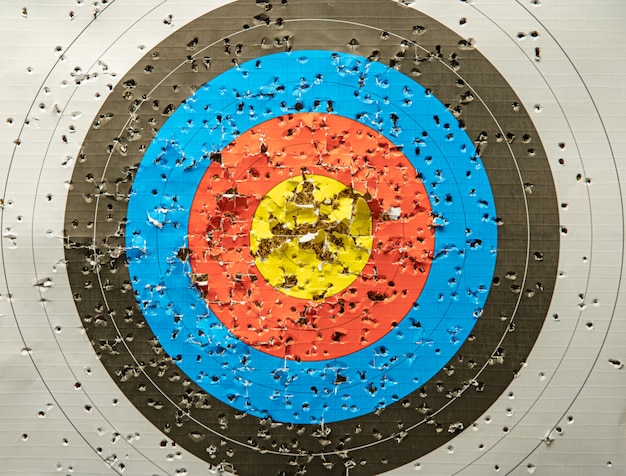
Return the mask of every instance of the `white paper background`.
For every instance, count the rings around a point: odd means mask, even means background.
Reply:
[[[80,325],[65,272],[62,236],[65,200],[73,163],[85,135],[109,90],[147,50],[192,19],[227,2],[219,1],[148,0],[72,1],[1,0],[0,7],[0,177],[0,194],[3,198],[0,297],[0,474],[84,474],[93,475],[208,474],[208,465],[176,446],[159,447],[165,439],[124,397],[98,361]],[[504,395],[469,429],[441,448],[392,474],[465,475],[512,474],[561,475],[626,475],[626,368],[615,368],[608,359],[626,362],[626,325],[624,295],[620,290],[623,267],[623,200],[619,178],[626,175],[626,102],[623,83],[626,76],[626,4],[621,0],[542,0],[540,7],[526,0],[421,0],[412,5],[466,37],[476,38],[477,48],[498,68],[531,112],[539,104],[542,110],[531,114],[553,167],[559,201],[568,205],[561,209],[561,222],[569,231],[562,241],[559,278],[549,317],[525,368]],[[76,87],[71,75],[76,67],[99,76]],[[518,32],[538,31],[539,38],[517,39]],[[49,276],[55,284],[48,289],[33,285]],[[542,61],[534,61],[534,47],[541,47]],[[173,15],[173,27],[162,23],[166,16]],[[578,173],[591,180],[591,184],[575,180]]]

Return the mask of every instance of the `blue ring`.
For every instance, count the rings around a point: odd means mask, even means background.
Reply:
[[[262,57],[245,63],[214,78],[186,100],[161,128],[142,160],[133,185],[127,213],[127,256],[132,284],[143,315],[166,352],[186,374],[211,395],[238,410],[263,418],[270,417],[275,421],[311,424],[334,422],[365,415],[401,399],[420,388],[451,359],[469,335],[487,299],[496,260],[497,240],[496,210],[489,180],[470,138],[458,125],[458,121],[434,95],[399,71],[355,55],[317,50],[303,50]],[[236,338],[215,316],[189,278],[189,264],[176,258],[179,249],[187,246],[186,236],[191,203],[213,153],[220,151],[243,132],[274,117],[297,112],[325,112],[330,100],[335,114],[356,120],[382,133],[396,145],[401,147],[418,172],[429,194],[436,224],[435,256],[428,279],[416,304],[389,334],[364,349],[341,358],[318,361],[286,361],[254,349]],[[338,373],[346,380],[336,384]]]

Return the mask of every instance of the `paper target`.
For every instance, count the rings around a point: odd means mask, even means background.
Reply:
[[[13,320],[22,359],[28,359],[50,396],[36,413],[44,426],[57,412],[75,437],[60,440],[70,459],[85,454],[105,462],[104,471],[122,474],[220,472],[243,474],[411,474],[418,469],[434,474],[478,474],[482,471],[534,472],[575,426],[575,395],[561,394],[548,422],[538,418],[553,392],[562,392],[572,351],[583,364],[575,379],[583,388],[594,365],[623,383],[623,357],[607,344],[617,304],[622,255],[622,215],[617,205],[610,218],[593,222],[597,183],[622,205],[609,135],[595,138],[594,151],[603,166],[584,162],[589,151],[559,89],[549,81],[554,67],[575,68],[546,58],[546,50],[569,59],[529,6],[515,3],[518,18],[534,28],[513,34],[488,7],[454,4],[465,15],[452,21],[434,5],[420,9],[394,2],[347,1],[319,4],[292,2],[236,2],[188,11],[184,25],[166,8],[184,8],[169,2],[137,10],[120,37],[132,35],[138,25],[156,25],[163,30],[129,57],[124,70],[113,71],[106,53],[87,54],[91,66],[73,64],[72,46],[58,46],[49,77],[65,67],[68,77],[57,84],[44,80],[13,144],[3,201],[4,304]],[[457,31],[472,26],[510,39],[510,54],[528,68],[520,75],[490,60],[491,47]],[[84,34],[97,33],[119,2],[92,6]],[[615,451],[585,465],[609,472],[621,464]],[[43,444],[39,431],[18,431],[11,445]],[[41,157],[36,181],[23,154]],[[56,462],[50,470],[73,472],[80,464]],[[612,231],[606,248],[596,240],[601,226]],[[607,132],[597,111],[589,129]],[[593,278],[592,263],[601,263],[605,279]],[[597,108],[587,89],[584,107]],[[15,136],[16,120],[7,125]]]

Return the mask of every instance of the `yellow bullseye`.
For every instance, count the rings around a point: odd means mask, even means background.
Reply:
[[[322,175],[305,175],[285,180],[271,189],[259,204],[253,218],[250,231],[250,247],[258,270],[273,287],[290,296],[302,299],[320,300],[340,292],[352,284],[366,265],[371,253],[373,241],[371,212],[364,196],[336,180]]]

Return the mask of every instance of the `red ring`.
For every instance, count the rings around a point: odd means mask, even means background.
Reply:
[[[320,360],[340,357],[357,351],[377,341],[393,329],[415,303],[427,279],[434,247],[434,235],[430,205],[426,191],[410,162],[398,148],[382,135],[365,125],[341,116],[312,113],[304,113],[271,119],[244,133],[222,151],[220,160],[214,160],[205,174],[195,195],[189,219],[189,246],[192,252],[190,259],[195,278],[211,309],[231,333],[249,345],[276,357],[305,360]],[[320,301],[298,299],[284,294],[270,285],[256,268],[249,244],[250,224],[259,202],[271,188],[284,180],[303,173],[323,175],[336,179],[364,195],[369,194],[374,240],[370,259],[356,281],[344,291]],[[390,219],[394,209],[401,209],[400,219]],[[208,278],[208,286],[203,281],[205,274]]]

